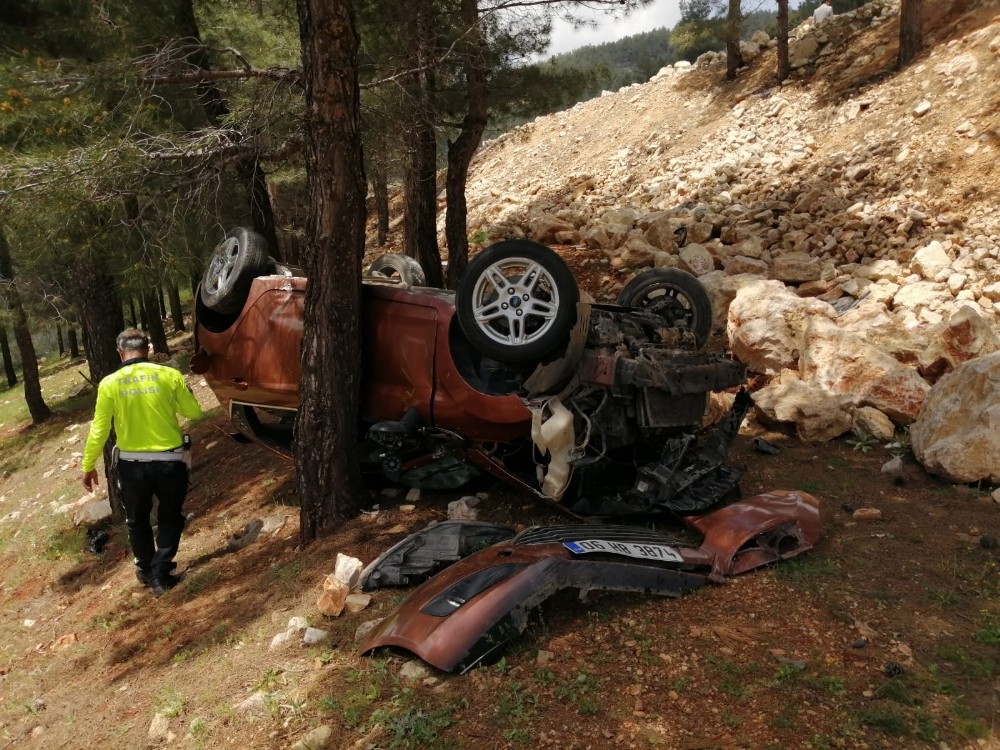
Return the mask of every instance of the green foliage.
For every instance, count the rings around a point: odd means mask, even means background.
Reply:
[[[1000,624],[994,624],[978,631],[975,636],[975,640],[984,644],[995,647],[1000,647]]]

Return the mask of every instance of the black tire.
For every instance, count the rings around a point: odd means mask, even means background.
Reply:
[[[213,251],[203,275],[200,287],[201,300],[206,307],[221,314],[233,315],[239,312],[246,301],[253,279],[268,272],[273,266],[273,262],[269,257],[266,239],[243,227],[232,229]]]
[[[423,270],[418,261],[406,255],[387,253],[376,259],[368,268],[366,272],[367,277],[376,276],[391,278],[398,278],[401,283],[408,286],[426,286],[426,278]]]
[[[647,270],[634,278],[620,291],[617,304],[646,310],[665,318],[670,325],[692,331],[697,345],[700,349],[707,343],[713,323],[711,300],[705,288],[697,278],[685,271],[673,268],[657,268]]]
[[[458,321],[465,336],[477,351],[498,361],[511,364],[524,364],[538,361],[564,344],[575,321],[579,290],[573,273],[557,254],[543,245],[525,240],[509,240],[492,245],[474,257],[468,265],[458,285],[455,302]]]

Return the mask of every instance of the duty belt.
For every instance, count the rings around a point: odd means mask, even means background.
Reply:
[[[183,450],[183,446],[169,451],[153,452],[141,452],[119,451],[118,457],[122,460],[145,462],[158,461],[183,461],[185,457]]]

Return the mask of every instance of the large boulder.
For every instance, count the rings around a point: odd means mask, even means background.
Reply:
[[[830,322],[835,315],[834,307],[814,298],[801,298],[779,281],[770,280],[752,283],[741,288],[729,306],[727,328],[730,346],[734,355],[753,372],[774,375],[782,370],[797,368],[800,353],[817,320]]]
[[[852,429],[851,396],[829,392],[803,381],[795,370],[785,370],[767,385],[753,394],[758,418],[765,423],[790,425],[794,427],[797,437],[806,442],[823,442],[836,438]]]
[[[910,429],[911,445],[917,460],[930,472],[956,482],[974,482],[982,480],[1000,484],[1000,351],[961,364],[952,372],[943,376],[930,390],[918,418]]]
[[[884,413],[898,425],[905,425],[914,421],[919,413],[929,386],[914,369],[902,364],[893,357],[869,343],[856,333],[840,329],[833,321],[817,317],[812,320],[801,350],[799,369],[801,378],[823,391],[849,396],[855,406],[870,406]]]
[[[935,380],[943,374],[955,369],[959,364],[1000,350],[1000,338],[980,313],[977,305],[963,304],[937,329],[928,346],[917,355],[922,375]]]

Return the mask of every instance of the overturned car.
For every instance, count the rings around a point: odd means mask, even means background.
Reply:
[[[386,646],[406,649],[441,669],[462,672],[498,657],[505,645],[525,629],[531,609],[561,589],[633,591],[672,596],[809,550],[820,536],[819,503],[804,493],[782,491],[734,501],[740,471],[726,464],[730,446],[750,405],[742,364],[705,349],[713,317],[708,293],[694,277],[676,269],[650,269],[626,284],[615,304],[598,304],[581,295],[571,270],[554,251],[531,241],[504,241],[473,257],[456,293],[424,287],[421,267],[405,256],[386,255],[368,268],[362,295],[363,387],[358,435],[367,469],[408,486],[451,490],[485,472],[550,503],[572,516],[668,516],[682,521],[690,538],[673,538],[647,528],[603,524],[533,527],[522,532],[489,524],[443,523],[405,538],[370,564],[363,575],[362,587],[421,585],[362,642],[362,653]],[[270,259],[262,237],[237,228],[215,249],[196,298],[194,371],[203,374],[242,434],[288,456],[294,444],[306,278]],[[732,408],[713,428],[702,427],[711,391],[738,390]]]
[[[650,269],[622,289],[617,304],[599,304],[582,298],[572,272],[557,254],[538,243],[518,240],[496,243],[473,258],[456,293],[423,287],[420,266],[405,256],[385,256],[368,269],[362,295],[363,385],[359,431],[366,467],[408,486],[438,489],[456,488],[483,471],[582,516],[697,512],[712,506],[734,488],[740,472],[724,464],[729,446],[751,401],[742,390],[729,414],[711,432],[702,430],[709,392],[738,388],[746,377],[741,363],[704,350],[713,317],[707,292],[693,276],[676,269]],[[294,441],[306,278],[272,261],[261,236],[236,228],[214,250],[196,297],[194,370],[205,377],[241,433],[287,455]]]

